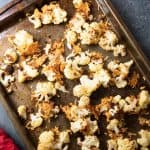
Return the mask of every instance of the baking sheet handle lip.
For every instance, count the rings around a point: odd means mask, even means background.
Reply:
[[[27,150],[35,150],[35,147],[34,147],[32,142],[29,139],[27,135],[27,132],[26,132],[24,127],[21,124],[16,114],[12,108],[10,106],[8,101],[6,92],[5,92],[3,87],[0,82],[0,101],[2,105],[5,109],[7,114],[8,115],[10,120],[11,120],[14,127],[17,133],[20,137],[23,143],[23,144]]]

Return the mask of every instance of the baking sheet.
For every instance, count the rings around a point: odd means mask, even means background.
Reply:
[[[101,88],[91,96],[91,100],[93,105],[97,104],[102,97],[111,95],[115,95],[119,94],[123,96],[134,94],[138,93],[141,86],[146,85],[149,91],[150,83],[150,67],[149,62],[142,52],[132,36],[114,9],[112,5],[109,0],[94,0],[89,2],[92,4],[92,13],[94,16],[94,20],[99,21],[101,17],[103,13],[112,25],[113,29],[117,32],[122,42],[126,44],[128,48],[128,55],[125,57],[118,58],[123,62],[132,58],[136,64],[131,69],[139,72],[142,80],[138,83],[137,87],[133,89],[129,87],[122,89],[113,88],[111,87],[107,89]],[[63,38],[63,33],[65,28],[65,24],[57,25],[46,25],[41,28],[37,30],[33,29],[33,25],[26,19],[24,14],[29,11],[33,12],[32,11],[34,7],[41,5],[41,1],[40,3],[35,0],[27,4],[21,4],[21,8],[17,12],[15,7],[8,11],[6,15],[0,16],[0,50],[0,59],[1,59],[6,49],[11,46],[8,41],[7,37],[14,34],[17,30],[24,29],[32,34],[36,41],[37,41],[44,46],[47,39],[51,36],[52,40],[59,39]],[[35,146],[37,143],[38,137],[41,131],[57,126],[61,129],[65,129],[69,127],[69,123],[62,112],[59,114],[58,118],[50,120],[50,123],[45,123],[39,128],[32,132],[25,130],[23,124],[26,124],[18,118],[16,114],[16,110],[19,105],[24,104],[32,111],[34,104],[30,100],[30,87],[35,85],[39,79],[38,79],[29,82],[25,84],[15,82],[14,88],[14,92],[10,95],[6,95],[4,91],[0,89],[0,94],[2,95],[0,99],[4,105],[5,109],[9,112],[10,118],[12,119],[17,131],[23,140],[28,149],[34,149],[31,145]],[[74,98],[71,94],[72,89],[77,82],[67,81],[66,79],[65,84],[67,88],[71,90],[69,94],[60,93],[61,97],[62,98],[54,97],[53,101],[57,104],[65,105],[69,103],[69,102],[73,102]],[[68,18],[72,17],[74,13],[74,9],[72,4],[72,0],[59,0],[61,7],[68,11]],[[105,56],[109,56],[108,61],[115,59],[114,58],[111,52],[107,52],[102,50],[99,46],[83,46],[83,49],[97,50],[101,52]],[[128,117],[130,130],[136,132],[140,127],[136,125],[137,124],[132,125],[132,119],[136,121],[137,116],[133,115],[133,116]],[[104,134],[105,130],[102,131],[99,136],[101,143],[102,143],[100,147],[102,150],[106,150],[106,141],[105,141],[108,137]],[[80,149],[76,144],[76,138],[78,134],[72,135],[71,142],[69,149],[73,149],[76,150]],[[104,129],[105,127],[105,123],[101,128]],[[100,120],[99,122],[99,123],[104,120]]]

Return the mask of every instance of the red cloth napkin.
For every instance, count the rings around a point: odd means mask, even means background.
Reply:
[[[7,135],[3,129],[0,129],[0,150],[19,150],[19,149],[14,143],[12,139]]]

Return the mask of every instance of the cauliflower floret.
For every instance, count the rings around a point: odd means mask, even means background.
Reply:
[[[118,38],[116,34],[112,31],[111,30],[107,30],[104,34],[100,39],[99,44],[103,49],[109,51],[113,50],[114,46],[118,43]]]
[[[135,150],[139,147],[138,146],[135,140],[130,140],[127,138],[126,138],[118,137],[120,138],[108,140],[107,142],[108,146],[108,150]]]
[[[75,62],[76,61],[78,65],[84,65],[82,66],[86,65],[90,63],[90,56],[88,55],[90,55],[88,51],[84,52],[80,52],[75,58]]]
[[[79,78],[81,76],[82,72],[81,68],[79,67],[78,66],[76,63],[67,63],[65,66],[64,70],[64,74],[67,79],[73,80]]]
[[[27,114],[26,109],[27,109],[25,105],[20,105],[17,109],[17,111],[20,117],[23,117],[21,118],[26,119],[27,118]]]
[[[126,54],[126,49],[125,45],[121,44],[117,44],[113,49],[114,49],[114,56],[119,56],[119,53],[121,56],[125,56]]]
[[[150,95],[148,91],[144,90],[142,90],[139,94],[138,103],[141,109],[144,109],[148,108],[148,107],[150,103]]]
[[[120,56],[118,55],[125,56],[126,54],[126,50],[125,45],[121,44],[118,44],[119,39],[118,38],[116,34],[112,31],[111,30],[107,30],[104,34],[104,35],[100,37],[99,45],[105,50],[108,51],[113,51],[114,56]]]
[[[80,81],[82,86],[84,86],[87,90],[89,94],[90,94],[97,89],[100,85],[100,84],[98,80],[94,78],[93,80],[89,79],[87,75],[83,75],[82,77],[81,75]]]
[[[59,5],[55,5],[57,6],[53,9],[53,20],[52,20],[54,24],[59,24],[63,22],[66,22],[67,20],[66,16],[67,18],[67,12],[65,10],[61,9]]]
[[[44,143],[53,143],[54,139],[54,133],[51,131],[45,131],[41,133],[39,137],[39,142]]]
[[[80,138],[77,139],[78,146],[79,144],[81,146],[81,150],[91,150],[93,148],[95,150],[99,150],[99,145],[100,145],[99,141],[97,137],[93,135],[94,136],[90,135],[86,135],[88,136],[85,136],[83,141],[82,142]]]
[[[140,150],[149,150],[149,148],[147,147],[141,147]]]
[[[114,99],[112,100],[114,103],[119,105],[119,108],[123,110],[123,112],[138,112],[139,110],[139,108],[137,106],[137,98],[133,96],[128,96],[125,98],[124,99],[120,97],[122,96],[118,95],[112,98]]]
[[[16,47],[19,54],[22,55],[32,55],[38,52],[39,52],[39,46],[38,42],[34,42],[33,40],[33,36],[31,34],[24,30],[18,30],[20,31],[16,32],[14,38],[11,39],[10,37],[10,42],[12,42],[15,47]]]
[[[102,32],[100,26],[100,24],[96,22],[92,22],[91,24],[86,23],[84,24],[82,32],[80,34],[80,39],[82,44],[88,44],[86,45],[93,44],[97,44],[99,40],[100,36]]]
[[[55,88],[60,91],[67,93],[68,93],[68,92],[65,87],[66,86],[63,86],[60,82],[56,82],[55,84]]]
[[[113,131],[117,134],[120,132],[120,129],[119,129],[121,126],[120,122],[118,121],[120,120],[114,119],[112,120],[111,120],[107,126],[107,129]]]
[[[54,148],[52,149],[57,150],[67,150],[68,148],[68,146],[66,145],[64,148],[63,145],[66,144],[68,144],[70,141],[69,131],[67,130],[65,131],[59,132],[58,139],[56,139],[56,141],[54,145]]]
[[[71,122],[71,129],[74,133],[79,132],[79,131],[84,133],[90,135],[94,134],[98,129],[98,125],[96,120],[92,121],[88,116],[88,118],[82,119],[78,119],[77,121]]]
[[[135,150],[139,147],[138,146],[135,140],[130,140],[127,138],[126,138],[118,137],[120,138],[108,140],[107,142],[108,146],[108,150]]]
[[[6,88],[10,86],[12,82],[16,81],[15,80],[15,77],[10,74],[9,74],[3,70],[0,69],[0,81],[2,85]]]
[[[67,42],[67,46],[70,50],[72,48],[72,44],[73,46],[74,44],[77,40],[78,38],[76,32],[75,32],[71,30],[67,30],[65,33],[65,35]]]
[[[69,131],[68,130],[62,131],[61,132],[57,130],[59,129],[56,128],[54,129],[53,129],[49,131],[45,131],[40,134],[39,139],[38,150],[67,150],[68,148],[68,146],[67,145],[64,147],[63,148],[64,144],[67,144],[71,141],[70,140]]]
[[[107,141],[108,149],[109,150],[118,150],[117,145],[117,141],[112,139],[111,139]]]
[[[3,57],[4,63],[8,64],[12,64],[16,62],[18,58],[18,56],[15,50],[11,48],[8,48],[4,54],[4,59]]]
[[[92,61],[88,64],[90,72],[97,72],[103,68],[103,65],[101,61],[99,63],[96,59],[96,61]]]
[[[86,96],[90,95],[89,94],[85,87],[81,85],[76,85],[73,89],[73,95],[77,97]]]
[[[84,132],[85,134],[92,135],[99,129],[98,124],[96,120],[92,121],[90,117],[88,117],[87,119],[86,117],[87,125],[86,130]]]
[[[93,80],[89,79],[88,76],[84,75],[82,76],[81,76],[80,80],[81,84],[80,85],[76,85],[73,89],[73,92],[74,96],[80,97],[83,96],[90,96],[92,93],[93,92],[100,86],[100,84],[99,80],[94,78]]]
[[[53,148],[54,140],[54,133],[51,131],[45,131],[41,133],[39,137],[39,142],[37,150],[48,150]]]
[[[115,82],[115,83],[118,89],[119,88],[125,88],[127,85],[127,81],[123,79],[120,77],[116,77]]]
[[[118,65],[117,61],[110,61],[107,66],[109,70],[113,71],[119,68],[119,63]]]
[[[83,0],[73,0],[73,4],[76,9],[77,12],[79,12],[85,16],[88,17],[90,10],[89,3],[87,2],[83,2]]]
[[[83,3],[83,0],[73,0],[73,4],[75,7],[76,8],[80,7]]]
[[[42,13],[37,9],[35,9],[33,15],[29,16],[28,18],[31,23],[33,23],[35,29],[36,28],[37,28],[41,27],[42,23],[41,22],[41,17]]]
[[[126,87],[127,83],[128,82],[124,79],[128,76],[131,65],[132,67],[133,61],[134,60],[129,60],[131,61],[128,61],[124,63],[120,63],[120,64],[115,61],[111,61],[108,65],[109,66],[107,66],[109,70],[113,73],[114,81],[116,85],[118,88],[122,88]]]
[[[76,12],[74,16],[69,22],[69,26],[71,29],[73,31],[79,34],[82,32],[82,27],[85,23],[85,19],[84,16],[77,12],[77,14]]]
[[[32,15],[29,17],[29,21],[34,24],[34,28],[37,28],[41,27],[42,24],[51,24],[51,23],[55,24],[59,24],[63,22],[66,22],[67,20],[67,12],[65,10],[61,9],[59,4],[57,3],[51,2],[53,3],[51,3],[48,5],[44,5],[41,9],[42,12],[41,12],[36,8],[34,11],[33,15]]]
[[[55,4],[51,4],[51,2],[49,5],[45,5],[40,9],[42,10],[41,17],[42,24],[48,24],[52,23],[53,17],[53,10],[55,6]]]
[[[141,138],[138,138],[137,141],[138,144],[144,147],[146,147],[150,146],[150,131],[146,130],[143,130],[143,129],[139,131],[139,136],[140,134]]]
[[[24,48],[32,44],[33,42],[33,36],[31,34],[24,30],[19,30],[19,31],[15,33],[14,44],[16,44],[17,47],[23,47]]]
[[[87,126],[87,121],[84,119],[78,119],[77,121],[71,122],[71,129],[73,133],[74,133],[84,130]]]
[[[103,69],[100,70],[94,74],[94,79],[97,79],[100,83],[102,85],[105,87],[108,87],[109,82],[111,78],[107,70]]]
[[[89,97],[85,96],[82,96],[79,101],[78,104],[79,107],[85,107],[89,106],[90,102],[90,101]]]
[[[124,138],[118,138],[117,140],[118,150],[136,150],[138,146],[135,140],[130,140],[127,138],[122,139]]]
[[[38,69],[35,68],[29,65],[24,61],[24,63],[23,61],[21,65],[22,69],[18,70],[18,82],[22,83],[23,82],[27,80],[31,80],[39,75]]]
[[[42,125],[43,121],[43,119],[39,113],[34,114],[36,115],[32,114],[30,114],[30,118],[31,120],[27,123],[26,127],[29,129],[33,130],[38,127]]]
[[[85,118],[85,117],[90,115],[91,113],[91,111],[87,108],[83,108],[76,105],[71,104],[68,106],[69,105],[62,107],[63,112],[65,113],[67,118],[71,121],[76,121],[81,118]]]
[[[56,90],[53,83],[51,82],[38,82],[36,86],[36,88],[34,92],[33,93],[32,97],[37,99],[39,101],[49,101],[52,97],[56,95]]]

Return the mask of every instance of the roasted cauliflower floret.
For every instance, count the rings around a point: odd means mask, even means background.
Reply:
[[[67,12],[65,10],[61,9],[59,5],[57,3],[56,6],[53,10],[53,14],[52,17],[53,15],[53,20],[52,20],[54,24],[59,24],[63,22],[66,22],[67,20],[66,16],[67,18]]]
[[[56,90],[54,84],[51,82],[38,82],[36,86],[36,88],[32,95],[32,98],[35,99],[40,102],[41,101],[47,101],[48,102],[52,97],[56,95]]]
[[[41,114],[37,113],[35,114],[30,114],[30,121],[26,124],[26,128],[33,130],[36,128],[41,126],[43,122],[43,117],[42,119]]]
[[[117,141],[113,139],[111,139],[107,141],[107,144],[108,150],[118,150],[118,148]]]
[[[27,119],[27,111],[26,113],[27,109],[25,105],[20,105],[17,109],[17,111],[20,117],[24,118],[22,119]]]
[[[71,128],[70,126],[72,132],[75,133],[83,130],[87,127],[87,123],[85,119],[77,119],[79,120],[69,123],[71,124]]]
[[[110,30],[106,30],[106,31],[103,36],[100,37],[100,39],[99,43],[100,47],[102,47],[104,50],[109,51],[113,51],[114,56],[120,56],[118,55],[125,56],[126,54],[126,50],[125,45],[117,43],[119,42],[119,40],[117,36],[115,32],[114,34],[114,32]]]
[[[100,24],[96,22],[92,22],[91,24],[86,23],[84,24],[82,32],[80,34],[80,39],[82,44],[86,44],[88,45],[93,44],[97,44],[99,40],[100,36],[102,33],[100,26]]]
[[[22,83],[23,82],[28,81],[26,80],[31,80],[38,76],[39,74],[39,73],[38,69],[27,64],[27,62],[23,61],[21,65],[20,64],[20,69],[18,71],[18,82]]]
[[[78,146],[79,144],[81,146],[81,150],[89,150],[94,149],[95,150],[99,150],[100,143],[97,137],[93,135],[89,135],[85,136],[83,141],[82,142],[80,138],[77,139]]]
[[[38,28],[42,26],[41,20],[42,14],[37,8],[34,10],[34,11],[33,15],[29,16],[28,18],[31,23],[33,23],[34,27],[34,28]]]
[[[75,44],[78,39],[76,32],[73,31],[68,29],[65,33],[65,37],[67,41],[67,46],[70,50],[74,44]]]
[[[53,148],[54,140],[54,135],[53,131],[45,131],[41,133],[39,137],[39,143],[37,149],[40,150],[48,150]]]
[[[34,42],[33,37],[31,34],[24,30],[19,30],[19,31],[15,33],[14,37],[9,38],[9,40],[17,50],[17,51],[19,54],[19,55],[23,56],[27,56],[32,55],[38,53],[39,53],[40,49],[39,51],[39,46],[38,42]]]
[[[65,10],[61,9],[59,4],[55,2],[51,2],[49,5],[45,5],[41,8],[41,12],[36,8],[34,11],[33,15],[29,16],[29,21],[34,24],[34,28],[38,28],[41,27],[42,24],[51,24],[51,23],[55,24],[59,24],[63,22],[66,22],[67,20],[67,12]]]
[[[148,91],[144,90],[142,90],[139,94],[138,103],[140,108],[143,109],[149,108],[148,107],[150,103],[150,95]]]
[[[103,87],[108,87],[109,82],[111,78],[107,70],[106,70],[102,68],[102,69],[97,72],[93,75],[94,77],[93,78],[99,81],[100,85],[103,85]]]
[[[83,2],[83,0],[73,0],[73,4],[76,9],[77,12],[79,12],[85,16],[88,17],[88,16],[90,12],[90,6],[88,2]]]
[[[116,133],[117,135],[120,131],[119,127],[120,129],[121,126],[121,122],[120,124],[119,120],[115,119],[112,120],[111,119],[108,125],[107,124],[107,129],[112,131]]]
[[[87,118],[82,118],[84,119],[81,118],[76,121],[72,122],[71,123],[71,129],[73,132],[74,133],[79,132],[79,131],[85,134],[91,135],[95,133],[98,129],[98,125],[96,120],[92,121],[89,117]]]
[[[68,62],[65,66],[64,70],[64,74],[67,79],[73,80],[79,78],[82,74],[82,70],[75,62],[71,63],[73,62],[69,63]]]
[[[114,50],[113,54],[114,52],[114,56],[120,56],[118,55],[125,56],[126,54],[126,48],[124,44],[118,44],[113,48]]]
[[[78,105],[70,104],[71,105],[67,105],[62,108],[62,109],[66,116],[70,121],[76,121],[81,118],[84,118],[90,115],[91,113],[91,112],[88,108],[84,107],[86,108],[80,107]]]
[[[70,29],[78,34],[80,34],[82,32],[82,28],[86,21],[85,22],[85,17],[81,14],[77,12],[77,14],[76,12],[74,16],[69,22],[69,27]]]
[[[4,63],[8,64],[12,64],[16,62],[18,58],[18,56],[15,50],[11,48],[8,48],[4,54],[4,58],[3,59]]]
[[[108,68],[113,74],[112,73],[114,80],[114,82],[118,88],[122,88],[126,87],[127,83],[128,82],[124,79],[128,76],[129,72],[129,71],[133,63],[133,60],[128,61],[123,63],[119,63],[116,61],[112,61],[109,63],[107,67],[108,67]]]
[[[116,34],[112,31],[111,30],[107,30],[104,34],[100,39],[99,44],[103,49],[108,51],[113,50],[114,46],[118,43],[118,38]]]
[[[88,76],[84,75],[80,78],[80,80],[81,84],[77,85],[73,88],[73,92],[74,96],[80,97],[83,96],[90,96],[92,93],[93,92],[98,88],[99,88],[100,84],[99,80],[98,80],[94,78],[95,79],[89,79]]]
[[[15,81],[15,77],[10,74],[9,74],[3,70],[1,68],[0,71],[0,81],[5,88],[6,86],[6,88],[10,86],[11,83]]]
[[[108,150],[135,150],[139,147],[138,146],[135,140],[131,140],[127,138],[126,138],[118,137],[120,138],[108,140],[107,142],[108,146]]]
[[[85,107],[89,106],[90,102],[90,101],[89,97],[85,96],[82,96],[78,102],[78,106],[81,107]]]
[[[137,139],[137,142],[140,146],[144,147],[146,147],[150,146],[150,131],[146,130],[143,130],[143,129],[139,131],[139,134],[141,137]]]
[[[127,138],[126,138],[122,139],[124,138],[120,138],[117,140],[118,150],[136,150],[138,146],[135,140],[130,140]]]
[[[68,130],[62,131],[61,132],[56,128],[54,129],[53,129],[49,131],[45,131],[40,134],[39,139],[38,150],[67,150],[68,148],[69,147],[65,144],[68,144],[70,141],[69,131]]]

